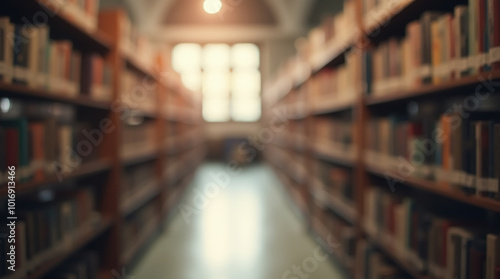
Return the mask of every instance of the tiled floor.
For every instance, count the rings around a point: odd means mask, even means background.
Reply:
[[[200,168],[192,185],[180,206],[180,210],[172,220],[167,229],[151,246],[133,270],[127,273],[137,279],[266,279],[331,278],[340,279],[344,278],[343,273],[330,261],[324,258],[324,254],[308,234],[301,220],[293,213],[284,191],[273,173],[267,166],[261,165],[246,167],[239,173],[230,173],[224,164],[207,163]],[[223,178],[216,187],[216,176]]]

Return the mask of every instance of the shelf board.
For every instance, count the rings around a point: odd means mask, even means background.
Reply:
[[[366,164],[369,172],[378,176],[392,178],[396,181],[404,180],[400,183],[429,192],[454,200],[481,208],[496,212],[500,212],[500,201],[488,198],[480,197],[472,195],[468,195],[452,188],[450,184],[445,182],[440,182],[414,177],[407,177],[401,178],[394,174],[397,172],[368,164]]]
[[[312,233],[315,240],[327,253],[335,258],[336,262],[340,264],[344,271],[352,278],[354,273],[353,264],[348,262],[344,256],[340,253],[338,249],[342,249],[337,247],[332,248],[328,242],[330,240],[324,238],[324,236],[328,236],[332,237],[332,236],[320,221],[320,220],[315,217],[312,217]],[[333,239],[333,243],[336,244],[341,243],[337,239]]]
[[[66,260],[73,254],[77,251],[96,238],[108,229],[109,229],[111,225],[111,221],[109,219],[103,218],[100,223],[96,226],[92,228],[90,232],[84,234],[80,233],[79,234],[75,242],[68,246],[68,248],[65,248],[63,252],[42,264],[27,276],[23,278],[27,279],[37,279],[41,278],[48,273],[57,267]]]
[[[342,218],[352,224],[356,224],[358,216],[356,209],[354,205],[350,204],[338,197],[334,196],[326,191],[324,188],[324,183],[317,179],[313,182],[315,186],[310,190],[313,197],[320,204],[325,207],[329,208]],[[324,197],[317,197],[318,194]]]
[[[142,232],[140,234],[131,245],[129,249],[124,251],[120,257],[120,261],[122,266],[127,266],[133,258],[146,243],[151,240],[151,238],[156,231],[159,227],[160,223],[159,216],[154,216],[143,228]]]
[[[121,159],[123,165],[126,166],[137,164],[156,159],[160,154],[161,152],[157,149],[155,147],[155,149],[145,152],[128,156],[122,156]]]
[[[315,57],[311,67],[313,75],[317,73],[324,68],[336,66],[344,61],[344,54],[350,50],[356,40],[357,33],[353,33],[350,37],[346,39],[346,41],[335,44],[330,43],[320,54]]]
[[[491,72],[487,72],[480,74],[461,78],[437,84],[423,85],[414,89],[405,89],[399,90],[379,96],[370,95],[365,97],[367,105],[370,106],[385,104],[419,97],[430,96],[434,97],[438,94],[441,95],[448,94],[448,95],[456,93],[454,89],[460,88],[461,90],[472,89],[481,84],[481,80],[490,80],[490,74],[491,76],[491,80],[496,80],[500,79],[500,71],[495,71]]]
[[[399,24],[406,25],[409,21],[403,23],[399,16],[403,12],[414,10],[414,6],[416,2],[423,2],[419,0],[400,0],[392,2],[390,7],[383,7],[383,9],[379,11],[372,11],[376,12],[365,16],[364,22],[365,20],[364,29],[366,34],[371,38],[376,37],[375,33],[378,31],[382,31],[383,29],[391,27],[390,24]]]
[[[85,163],[79,166],[73,171],[64,175],[63,174],[63,179],[74,179],[95,174],[109,170],[111,167],[111,160],[105,159],[100,159],[93,162]],[[34,180],[26,182],[16,182],[16,192],[18,195],[33,191],[39,190],[42,186],[59,183],[61,182],[56,175],[51,175],[40,180]],[[4,196],[7,195],[7,187],[5,187],[0,190],[0,196]]]
[[[123,216],[127,216],[134,212],[145,204],[153,199],[161,193],[161,189],[159,186],[159,182],[156,180],[144,185],[140,190],[135,192],[128,195],[128,197],[121,201],[120,210]]]
[[[121,50],[121,54],[126,63],[127,67],[128,67],[133,70],[144,76],[146,76],[151,79],[158,84],[159,80],[159,79],[157,75],[154,71],[150,70],[148,66],[141,61],[136,58],[137,57],[127,51]]]
[[[111,106],[111,102],[102,101],[94,100],[89,96],[81,94],[75,97],[67,96],[62,94],[56,93],[41,89],[35,89],[31,88],[26,85],[5,83],[6,82],[0,82],[0,96],[24,99],[28,99],[33,100],[33,99],[42,100],[53,102],[58,102],[73,105],[90,108],[104,110],[110,110]]]
[[[354,153],[350,154],[346,152],[345,154],[340,154],[344,150],[331,144],[323,142],[316,142],[313,147],[314,152],[317,158],[333,163],[345,166],[350,167],[354,166]]]
[[[340,100],[333,98],[332,98],[325,100],[321,100],[321,102],[317,102],[314,106],[312,110],[312,114],[315,115],[319,115],[330,114],[344,111],[348,111],[354,107],[354,100],[344,99],[346,100]]]
[[[13,14],[18,14],[22,17],[26,17],[30,23],[34,22],[33,15],[41,12],[47,20],[47,23],[50,27],[51,38],[52,37],[59,39],[67,39],[72,41],[74,46],[77,48],[84,46],[86,47],[82,51],[98,52],[105,55],[111,48],[111,40],[104,34],[98,30],[91,31],[79,25],[79,23],[63,12],[54,9],[63,9],[64,7],[62,3],[59,7],[54,8],[43,2],[49,2],[47,1],[35,0],[19,1],[9,0],[7,4],[10,5],[9,8]],[[41,16],[37,16],[37,20],[41,20]],[[62,1],[53,1],[59,3]]]
[[[398,265],[402,269],[413,278],[418,279],[430,279],[432,278],[419,272],[414,268],[412,264],[407,261],[403,260],[393,248],[381,241],[379,237],[376,236],[368,230],[365,226],[361,226],[362,229],[366,236],[368,236],[369,240],[379,248],[381,249],[384,254]]]

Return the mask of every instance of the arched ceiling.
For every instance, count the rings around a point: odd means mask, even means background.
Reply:
[[[265,1],[261,0],[243,1],[245,0],[233,0],[224,4],[222,10],[216,14],[206,14],[199,0],[184,0],[177,1],[170,7],[162,21],[162,25],[202,25],[206,24],[219,25],[235,24],[240,25],[267,25],[273,26],[277,24],[277,19],[273,11]]]
[[[102,6],[125,6],[136,26],[144,32],[159,40],[182,41],[255,41],[271,38],[288,38],[304,35],[310,27],[311,23],[318,23],[310,18],[316,17],[332,7],[341,7],[343,0],[223,0],[223,10],[216,15],[210,15],[203,12],[202,7],[204,0],[101,0]],[[327,13],[336,12],[332,10]],[[330,2],[335,2],[334,6]]]

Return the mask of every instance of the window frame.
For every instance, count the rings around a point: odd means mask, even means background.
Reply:
[[[262,66],[263,58],[262,51],[262,47],[261,43],[248,41],[249,42],[230,42],[208,41],[203,42],[195,41],[185,41],[181,42],[172,42],[172,48],[170,52],[171,57],[173,55],[173,51],[176,46],[180,44],[197,44],[203,49],[205,45],[212,44],[223,44],[227,45],[231,47],[237,44],[253,44],[258,47],[259,53],[259,66],[257,69],[260,75],[260,91],[259,95],[260,101],[260,113],[259,117],[255,120],[251,121],[246,121],[234,120],[229,106],[229,120],[225,121],[207,121],[202,114],[202,119],[204,123],[214,124],[233,123],[239,123],[237,124],[246,123],[257,123],[261,121],[263,116],[263,83]],[[204,96],[201,88],[200,87],[201,103],[201,109],[203,109],[203,102]],[[233,93],[230,87],[228,98],[230,104],[233,97]],[[203,75],[204,69],[200,64],[200,74]],[[233,71],[233,66],[229,67],[229,71],[232,75]],[[203,86],[203,81],[201,81],[201,86]],[[173,61],[173,58],[170,60]],[[201,75],[201,79],[203,78]]]

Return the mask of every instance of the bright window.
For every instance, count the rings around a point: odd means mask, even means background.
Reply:
[[[232,45],[224,44],[208,44],[204,45],[192,44],[179,44],[174,47],[172,55],[173,69],[180,73],[184,84],[188,88],[196,92],[201,92],[203,99],[203,116],[206,121],[213,122],[237,121],[246,122],[258,121],[261,116],[261,85],[260,62],[260,52],[258,46],[254,44],[241,43]]]

